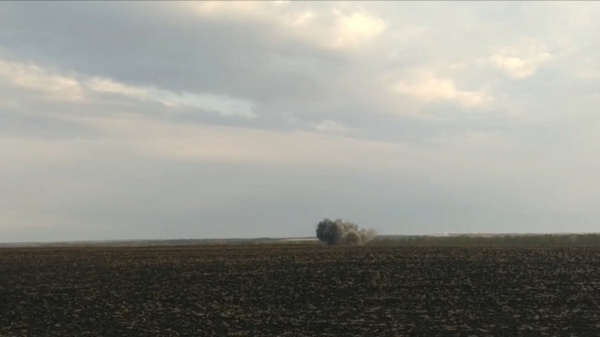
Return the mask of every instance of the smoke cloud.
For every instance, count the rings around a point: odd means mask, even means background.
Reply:
[[[373,239],[377,235],[375,229],[359,229],[356,224],[338,219],[334,221],[329,219],[325,219],[318,223],[316,231],[317,238],[321,241],[331,245],[338,245],[342,244],[351,245],[361,245]]]

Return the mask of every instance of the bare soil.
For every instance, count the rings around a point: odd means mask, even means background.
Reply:
[[[0,249],[0,336],[374,336],[600,336],[600,248],[586,247],[506,248],[332,247],[299,244],[273,245],[132,248],[68,248]]]

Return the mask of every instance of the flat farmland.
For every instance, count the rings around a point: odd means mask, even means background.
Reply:
[[[600,334],[600,247],[477,248],[379,247],[330,247],[310,244],[132,248],[58,248],[0,249],[0,336],[352,336],[591,336]]]

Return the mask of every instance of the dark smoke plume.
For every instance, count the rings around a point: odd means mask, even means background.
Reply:
[[[364,229],[359,229],[357,225],[355,224],[338,219],[334,221],[329,219],[325,219],[318,223],[316,231],[317,238],[321,241],[331,245],[347,244],[352,245],[361,245],[373,239],[376,235],[375,230],[371,229],[366,230]]]

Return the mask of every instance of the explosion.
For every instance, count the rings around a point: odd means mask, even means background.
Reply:
[[[375,229],[359,229],[356,224],[338,219],[334,221],[329,219],[325,219],[318,223],[316,231],[317,238],[321,241],[331,245],[347,244],[348,245],[361,245],[373,239],[377,235]]]

